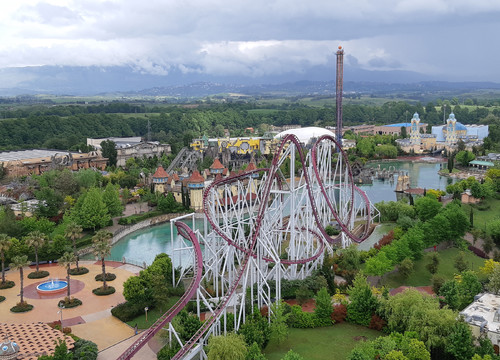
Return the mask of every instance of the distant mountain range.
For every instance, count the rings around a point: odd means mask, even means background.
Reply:
[[[219,76],[196,74],[186,74],[175,70],[164,76],[141,73],[129,67],[93,67],[44,66],[34,67],[0,69],[0,96],[32,95],[39,94],[86,96],[104,94],[147,96],[164,96],[186,98],[201,97],[226,93],[235,93],[247,95],[267,95],[279,93],[287,94],[291,96],[308,94],[319,95],[333,94],[335,90],[335,71],[332,67],[318,66],[310,69],[304,73],[292,73],[255,78],[239,76]],[[372,71],[346,66],[344,76],[344,92],[351,92],[375,94],[379,93],[453,91],[465,92],[483,89],[500,90],[500,84],[485,82],[443,82],[419,73],[404,71]]]

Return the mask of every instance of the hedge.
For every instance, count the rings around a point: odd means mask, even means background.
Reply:
[[[118,220],[118,224],[123,225],[132,225],[152,217],[154,217],[164,214],[160,211],[156,210],[150,212],[138,215],[131,215],[127,217],[123,217]]]
[[[124,322],[127,322],[132,320],[136,317],[144,313],[144,308],[143,304],[139,303],[124,302],[114,307],[111,311],[112,315]],[[152,308],[150,305],[150,309]]]

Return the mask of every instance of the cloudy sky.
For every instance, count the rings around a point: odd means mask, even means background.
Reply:
[[[292,72],[304,73],[312,67],[325,65],[333,60],[332,54],[340,44],[345,48],[347,66],[370,70],[401,70],[417,72],[437,79],[456,81],[500,81],[498,66],[500,54],[500,0],[254,0],[250,1],[229,0],[17,0],[0,2],[0,69],[5,68],[49,65],[66,66],[126,66],[141,74],[166,75],[175,70],[190,74],[229,75],[261,77]]]

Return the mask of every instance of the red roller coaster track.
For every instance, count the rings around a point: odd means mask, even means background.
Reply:
[[[295,145],[304,168],[306,164],[304,153],[298,140],[294,135],[287,135],[283,140],[273,159],[270,169],[259,169],[215,181],[205,190],[203,198],[204,211],[208,221],[216,233],[230,245],[235,247],[245,254],[236,277],[229,289],[225,298],[213,312],[211,317],[206,320],[200,328],[172,359],[182,359],[215,323],[235,293],[251,257],[256,257],[255,248],[270,195],[274,178],[277,176],[281,154],[287,145]],[[212,189],[225,184],[229,184],[249,176],[264,171],[268,174],[261,200],[255,220],[254,230],[251,234],[250,244],[246,249],[235,242],[221,230],[218,224],[210,215],[208,209],[207,199]],[[185,224],[181,222],[176,222],[179,234],[192,242],[195,251],[196,265],[194,271],[194,277],[184,296],[168,311],[160,318],[131,346],[118,358],[121,360],[130,359],[145,344],[188,303],[195,293],[200,284],[203,267],[201,249],[197,238],[193,231]],[[315,179],[330,210],[344,233],[355,242],[361,242],[367,237],[366,230],[362,236],[357,236],[351,232],[347,224],[343,223],[335,208],[329,198],[321,178],[317,165],[317,149],[320,143],[326,141],[332,141],[347,165],[348,161],[345,153],[332,136],[322,136],[314,145],[311,156]],[[337,238],[331,238],[326,232],[320,220],[312,188],[312,182],[307,171],[304,171],[304,177],[308,194],[316,224],[321,235],[312,230],[306,230],[316,235],[320,239],[325,239],[330,243],[338,242]],[[351,189],[350,193],[351,205],[354,201],[354,192],[359,193],[366,203],[368,215],[370,208],[370,203],[365,193],[352,184],[352,173],[348,167],[348,176]],[[306,259],[288,260],[281,260],[283,264],[289,265],[294,264],[302,264],[315,260],[323,253],[324,247],[322,240],[320,240],[321,244],[316,254]],[[269,258],[264,258],[265,261],[274,261]]]

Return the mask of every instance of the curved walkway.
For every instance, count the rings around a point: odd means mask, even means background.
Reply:
[[[62,309],[63,327],[70,326],[75,335],[92,341],[97,344],[100,351],[121,342],[134,336],[134,331],[130,326],[111,316],[111,309],[118,304],[125,301],[123,294],[123,284],[130,276],[135,275],[142,269],[132,265],[113,262],[106,262],[106,271],[116,274],[117,278],[113,281],[107,283],[117,289],[114,294],[106,296],[97,296],[92,293],[93,289],[101,286],[102,282],[95,281],[94,277],[102,272],[101,263],[93,261],[80,261],[80,265],[89,268],[89,273],[78,276],[72,276],[71,284],[79,284],[75,289],[75,297],[83,301],[83,305],[70,309]],[[0,322],[7,323],[19,323],[48,322],[61,320],[61,314],[57,305],[58,301],[66,296],[66,292],[53,296],[39,296],[32,293],[37,284],[52,278],[62,279],[66,277],[66,272],[64,268],[55,264],[40,265],[42,269],[50,272],[50,277],[42,279],[28,279],[26,275],[35,269],[25,269],[24,287],[25,291],[25,300],[35,306],[32,311],[25,313],[11,313],[9,309],[19,301],[19,271],[10,271],[6,272],[6,279],[14,281],[17,285],[10,289],[0,290],[0,295],[5,296],[6,300],[0,303]]]

